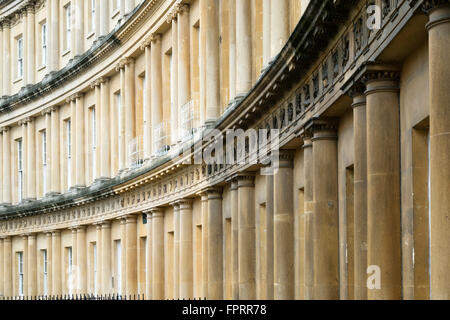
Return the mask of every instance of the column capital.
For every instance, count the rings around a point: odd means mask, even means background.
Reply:
[[[164,215],[164,209],[160,207],[154,207],[156,208],[152,208],[149,210],[151,213],[153,218],[159,217],[163,217]]]
[[[207,200],[222,199],[222,188],[220,187],[208,187],[199,192],[199,194],[207,196]]]
[[[83,226],[78,226],[75,228],[77,232],[77,233],[81,233],[86,232],[87,228],[87,226],[81,225]]]
[[[0,128],[0,133],[8,132],[10,129],[10,127],[9,126],[5,126]]]
[[[426,0],[422,5],[422,9],[429,17],[429,21],[426,26],[428,31],[434,27],[443,23],[450,23],[450,0]]]
[[[361,79],[362,83],[366,85],[366,95],[368,95],[377,92],[386,92],[397,91],[399,90],[398,83],[400,76],[400,70],[396,65],[391,65],[379,64],[375,62],[369,62],[364,66],[362,78]]]
[[[2,28],[10,28],[11,26],[11,19],[6,17],[4,17],[0,19],[0,23],[2,26]]]
[[[351,97],[353,100],[351,107],[354,108],[364,106],[366,105],[366,88],[365,84],[359,81],[356,83],[348,90],[347,95]]]
[[[181,4],[177,4],[176,9],[175,9],[177,14],[181,14],[188,13],[189,11],[189,4],[183,3],[179,3]]]
[[[172,22],[177,20],[177,8],[175,8],[170,12],[169,12],[166,18],[166,22],[169,24],[173,23]]]
[[[241,172],[243,173],[238,173],[234,175],[233,174],[233,179],[236,180],[238,189],[244,187],[254,187],[255,185],[254,180],[255,182],[255,173],[253,172]]]
[[[187,210],[192,209],[192,205],[193,203],[192,199],[180,199],[176,201],[175,204],[178,205],[180,210]]]
[[[59,230],[55,230],[51,231],[52,236],[55,237],[60,237],[61,233],[61,231]]]
[[[27,117],[27,118],[22,119],[18,121],[18,125],[21,126],[25,126],[29,123],[27,122],[31,122],[31,118]]]
[[[47,114],[51,114],[51,112],[55,111],[55,108],[57,107],[48,107],[41,111],[41,115],[45,116]]]
[[[2,236],[1,239],[5,242],[11,242],[12,240],[11,236]]]
[[[233,176],[231,177],[225,181],[230,184],[230,190],[233,191],[237,190],[238,188],[238,183],[237,179]]]
[[[312,118],[306,125],[306,129],[312,132],[313,134],[312,142],[319,140],[337,140],[337,135],[338,119],[334,118]]]
[[[301,138],[302,139],[304,143],[302,147],[303,149],[307,148],[312,147],[312,141],[313,135],[312,131],[307,129],[304,127],[298,132],[297,136]]]
[[[421,8],[426,14],[430,14],[433,10],[445,7],[450,7],[450,0],[426,0],[422,2]],[[415,4],[416,1],[413,1],[409,0],[410,3]]]

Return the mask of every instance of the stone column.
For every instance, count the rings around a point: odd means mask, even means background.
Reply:
[[[3,96],[11,95],[11,42],[10,33],[11,23],[9,19],[5,19],[2,23],[3,27],[3,79]]]
[[[178,133],[178,129],[181,124],[179,121],[179,115],[181,115],[181,111],[178,105],[178,60],[179,56],[178,49],[178,35],[177,14],[176,10],[170,14],[167,22],[171,25],[172,49],[172,71],[170,76],[171,82],[171,107],[170,112],[171,126],[171,145],[176,144],[179,137]]]
[[[96,278],[93,278],[92,289],[92,293],[97,294],[103,294],[102,282],[104,269],[103,268],[102,259],[103,255],[102,240],[102,224],[98,223],[99,224],[95,224],[96,230],[96,235],[95,239],[96,239],[95,243],[96,247],[96,257],[97,267]],[[109,257],[109,261],[112,259],[111,254]],[[96,282],[97,290],[95,290],[95,289],[95,284]],[[93,261],[92,261],[92,267],[93,265]],[[111,282],[111,279],[108,281]]]
[[[50,142],[51,152],[51,164],[50,162],[51,168],[51,194],[58,194],[61,192],[60,169],[60,138],[59,133],[60,135],[59,126],[60,126],[59,121],[59,111],[57,107],[53,107],[51,110],[51,138]]]
[[[62,277],[62,272],[61,249],[61,242],[60,231],[53,231],[52,234],[52,295],[61,295],[62,293],[61,281]]]
[[[239,221],[238,192],[238,183],[236,179],[231,180],[230,197],[230,203],[232,230],[231,238],[231,242],[232,250],[231,248],[232,256],[231,255],[232,263],[232,300],[239,300],[239,253],[238,249],[239,239]]]
[[[101,24],[100,20],[101,12],[100,12],[102,4],[101,5],[102,0],[95,0],[95,30],[93,30],[95,33],[95,37],[98,38],[100,34],[100,24]]]
[[[2,237],[0,237],[0,295],[5,296],[4,289],[4,282],[5,284],[4,277],[4,263],[5,265],[4,258],[4,238]]]
[[[270,36],[271,48],[271,58],[274,58],[281,50],[286,43],[288,39],[290,34],[289,27],[289,0],[271,0],[270,6],[270,28],[271,32]]]
[[[79,294],[79,290],[78,281],[79,277],[78,270],[79,272],[77,259],[78,255],[77,231],[76,226],[75,228],[70,228],[72,235],[71,234],[72,260],[72,280],[71,278],[72,284],[72,295]],[[65,263],[67,258],[64,254],[66,250],[63,244],[62,246],[63,251],[62,260],[63,270],[63,274],[67,275],[67,268],[65,270]],[[70,286],[67,276],[66,275],[65,281],[65,285],[63,285],[63,292],[65,292],[65,287],[69,288]],[[67,293],[70,293],[69,289]]]
[[[112,286],[111,259],[112,255],[111,246],[112,241],[111,236],[111,221],[104,221],[101,225],[101,256],[102,278],[101,282],[102,288],[102,294],[112,294]]]
[[[450,36],[450,6],[448,1],[424,1],[424,8],[429,17],[428,30],[429,55],[430,123],[430,191],[431,197],[430,201],[431,221],[431,245],[430,252],[431,260],[430,264],[431,272],[431,299],[450,299],[450,277],[449,273],[450,257],[450,245],[448,239],[450,232],[450,224],[448,216],[450,211],[450,200],[448,194],[450,187],[450,165],[449,161],[450,137],[450,68],[449,64]]]
[[[84,43],[85,39],[84,32],[84,6],[85,0],[75,0],[73,4],[74,6],[74,36],[75,46],[73,47],[74,51],[73,56],[81,55],[84,51]]]
[[[92,83],[90,87],[94,89],[95,97],[95,106],[94,110],[95,114],[95,128],[92,127],[92,121],[90,118],[89,120],[91,124],[91,130],[94,129],[95,132],[95,154],[92,154],[92,157],[95,157],[95,163],[92,165],[96,165],[92,168],[93,176],[93,180],[96,181],[100,179],[101,173],[101,160],[100,162],[101,154],[101,150],[103,149],[99,141],[102,135],[101,130],[101,121],[98,120],[101,118],[102,109],[101,104],[101,98],[100,83],[101,79],[98,79]],[[93,136],[94,132],[91,132],[90,135]],[[92,150],[92,145],[88,148]],[[92,142],[89,143],[92,144]]]
[[[355,245],[354,247],[355,299],[360,300],[367,300],[367,205],[367,132],[365,87],[359,83],[353,87],[349,93],[353,100],[352,106],[353,110],[354,144],[354,241]]]
[[[141,50],[145,51],[145,78],[146,80],[145,85],[145,89],[147,93],[145,97],[146,98],[145,105],[144,103],[146,109],[144,113],[146,118],[145,117],[144,132],[144,160],[149,160],[152,154],[152,127],[151,120],[152,116],[151,109],[151,103],[152,97],[151,90],[152,86],[151,79],[151,63],[152,65],[151,54],[150,41],[145,41],[143,45],[141,46]]]
[[[220,45],[219,40],[220,37],[219,32],[219,2],[215,1],[207,1],[205,26],[207,30],[206,37],[206,125],[212,125],[220,115],[220,64],[219,49]]]
[[[165,298],[164,293],[164,284],[165,280],[164,273],[164,211],[160,208],[153,208],[152,211],[152,267],[152,298],[155,300],[161,300]]]
[[[228,22],[229,30],[229,88],[229,96],[231,101],[236,95],[236,35],[236,0],[232,0],[228,2],[229,16],[229,24]]]
[[[99,79],[100,91],[100,125],[100,129],[101,135],[97,137],[100,138],[100,143],[101,147],[100,152],[100,179],[104,180],[108,180],[111,176],[111,162],[110,133],[110,116],[112,111],[110,107],[109,90],[109,79],[103,77]]]
[[[110,1],[100,1],[100,32],[99,36],[106,36],[109,32],[110,15],[109,4]]]
[[[86,249],[87,245],[86,240],[86,226],[81,226],[76,229],[77,233],[77,261],[78,271],[77,284],[78,290],[76,291],[80,294],[87,294],[87,260]]]
[[[238,97],[246,95],[251,88],[252,82],[252,44],[251,21],[251,1],[236,1],[236,75],[236,93]]]
[[[7,297],[12,297],[13,293],[13,278],[12,267],[13,263],[12,258],[12,240],[10,237],[6,237],[3,239],[4,259],[4,275],[3,279],[4,283],[4,295]]]
[[[35,15],[34,4],[30,4],[32,5],[27,6],[27,32],[26,36],[27,46],[27,62],[26,60],[27,68],[26,72],[27,74],[26,80],[26,85],[30,85],[35,83],[35,75],[36,65],[35,61],[36,57],[35,52],[36,52],[35,47]]]
[[[136,136],[135,119],[135,95],[136,97],[135,88],[135,62],[133,58],[127,58],[123,60],[125,67],[125,103],[124,107],[125,117],[125,144],[126,154],[129,161],[126,161],[128,169],[131,166],[131,159],[128,151],[130,148],[131,144]]]
[[[153,139],[152,144],[153,147],[152,150],[155,154],[163,145],[156,145],[156,136],[154,133],[156,128],[161,124],[163,119],[162,100],[162,66],[161,59],[162,61],[161,53],[161,34],[153,34],[150,36],[151,46],[151,90],[151,126],[153,131],[152,134]]]
[[[314,238],[313,231],[313,217],[314,219],[313,210],[314,205],[313,202],[313,162],[312,133],[309,131],[303,131],[301,136],[304,142],[303,146],[304,176],[304,228],[305,250],[305,254],[302,258],[304,262],[304,271],[305,283],[304,298],[310,301],[313,297],[313,285],[314,277],[313,279],[314,270],[313,239]]]
[[[239,282],[239,299],[248,300],[252,300],[256,299],[256,259],[255,236],[255,205],[254,174],[248,173],[243,173],[236,176],[238,186],[238,248]]]
[[[145,296],[147,300],[151,300],[152,298],[152,271],[153,269],[152,260],[152,213],[150,212],[145,212],[143,213],[147,215],[146,234],[146,255],[147,259],[146,264],[147,268],[146,273],[146,279]]]
[[[377,65],[370,65],[364,77],[367,87],[366,95],[367,103],[366,110],[367,132],[367,181],[368,260],[368,266],[375,266],[380,269],[381,281],[381,289],[368,289],[368,299],[401,299],[402,295],[401,245],[400,202],[400,168],[399,103],[398,84],[399,74],[396,69]]]
[[[52,172],[51,168],[52,164],[52,147],[51,140],[52,136],[51,121],[51,108],[47,108],[49,109],[44,110],[42,114],[45,115],[46,136],[47,144],[46,142],[47,150],[46,183],[45,189],[46,191],[44,195],[45,196],[47,196],[51,194],[51,188],[52,178],[51,180]]]
[[[28,296],[28,284],[29,280],[28,275],[28,235],[22,235],[23,251],[23,292],[24,296]],[[13,277],[17,276],[16,275],[13,270]],[[14,254],[13,252],[13,256],[14,258]]]
[[[47,231],[46,235],[46,239],[47,257],[47,296],[54,294],[53,287],[53,262],[52,241],[52,233]]]
[[[313,133],[312,141],[313,145],[313,215],[312,223],[313,227],[312,233],[313,239],[314,272],[313,277],[313,299],[339,299],[339,274],[338,221],[338,171],[336,122],[332,119],[314,119],[309,124],[309,128]]]
[[[5,53],[3,49],[3,24],[0,20],[0,76],[1,74],[0,81],[0,96],[1,98],[4,94],[3,93],[3,80],[4,72],[3,74],[4,66],[3,68],[4,59],[4,55]]]
[[[28,296],[32,297],[36,297],[38,293],[37,282],[37,251],[36,234],[28,235],[28,291]]]
[[[76,142],[75,155],[75,172],[76,170],[75,179],[75,187],[80,188],[85,187],[85,129],[84,106],[84,94],[79,94],[75,96],[76,101],[75,104],[75,135]]]
[[[178,75],[177,73],[178,81],[178,112],[180,112],[182,106],[189,102],[191,99],[190,84],[190,32],[191,28],[189,22],[189,4],[181,4],[178,8],[177,14],[178,28],[177,32],[178,38],[177,48],[178,54]]]
[[[267,261],[266,279],[267,285],[266,292],[266,299],[273,300],[274,296],[274,236],[274,176],[269,174],[270,175],[266,175],[266,221],[267,225],[266,226],[267,232],[266,236],[267,240],[267,253],[266,257]]]
[[[271,1],[273,0],[263,0],[262,7],[263,5],[263,40],[262,38],[263,44],[263,70],[268,66],[271,59],[271,5]]]
[[[71,140],[70,142],[71,146],[71,165],[70,172],[67,172],[68,180],[69,182],[69,174],[70,176],[70,183],[68,187],[71,191],[75,185],[76,181],[75,182],[76,176],[76,148],[77,150],[76,139],[77,133],[76,129],[77,125],[76,112],[76,104],[75,97],[71,95],[66,101],[70,106],[70,128],[71,132],[70,136]]]
[[[293,153],[287,150],[281,150],[279,156],[279,167],[278,172],[273,176],[274,184],[274,264],[274,299],[279,300],[285,300],[294,299],[294,227],[293,188]]]
[[[126,219],[122,217],[121,217],[119,218],[118,218],[120,222],[120,229],[121,247],[121,249],[122,247],[120,261],[121,259],[121,292],[122,296],[127,294],[127,289],[126,287],[127,283],[126,258],[126,250],[127,246],[126,242],[127,238],[126,231]]]
[[[28,161],[27,152],[28,139],[27,138],[27,122],[30,120],[27,118],[24,119],[19,121],[18,124],[21,128],[22,154],[22,162],[23,176],[22,197],[22,202],[24,202],[27,198],[27,184],[28,184],[27,180],[28,176],[27,165]],[[13,149],[15,149],[14,146]]]
[[[48,26],[49,30],[50,38],[47,45],[48,45],[49,66],[49,72],[53,71],[57,71],[59,68],[59,55],[60,51],[59,44],[59,32],[60,26],[59,21],[60,23],[59,16],[59,6],[60,0],[50,0],[50,7],[49,5],[50,12],[50,19]],[[106,3],[109,1],[101,1]]]
[[[138,293],[137,290],[137,252],[137,217],[133,215],[130,215],[125,217],[126,221],[126,295],[135,295]]]
[[[222,221],[222,199],[221,190],[217,188],[211,188],[206,190],[208,197],[208,259],[208,290],[206,298],[212,300],[219,300],[223,299],[223,249],[222,242],[223,238]]]
[[[180,289],[180,258],[181,253],[180,250],[180,207],[178,203],[173,203],[173,226],[174,232],[173,265],[173,299],[179,299]]]
[[[125,92],[125,74],[124,67],[120,62],[116,67],[116,71],[118,71],[120,75],[120,107],[121,105],[120,112],[118,109],[117,117],[118,125],[119,129],[118,136],[119,134],[118,141],[118,157],[119,161],[118,162],[119,172],[125,171],[126,165],[126,160],[125,125],[125,108],[124,110],[125,98],[124,96]]]
[[[27,200],[32,200],[36,199],[36,152],[35,127],[35,123],[34,119],[30,118],[27,124],[27,163]]]
[[[179,266],[180,270],[179,279],[179,299],[194,299],[193,282],[193,223],[192,200],[188,199],[183,199],[178,202],[179,207],[180,225],[180,237]]]
[[[208,196],[207,192],[200,193],[201,199],[201,211],[202,233],[202,298],[206,298],[208,295],[208,242],[209,244],[208,237]]]
[[[7,205],[11,204],[11,150],[10,131],[10,127],[2,127],[3,149],[3,173],[2,177],[3,183],[3,205]]]

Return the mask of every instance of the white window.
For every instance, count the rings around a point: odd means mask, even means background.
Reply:
[[[95,32],[96,24],[96,0],[91,0],[91,31],[94,32]]]
[[[67,282],[68,284],[69,294],[72,295],[73,291],[73,281],[74,283],[73,274],[73,262],[72,251],[72,247],[68,247],[68,278]]]
[[[71,136],[71,120],[67,120],[66,127],[67,132],[66,133],[67,141],[66,146],[67,144],[67,188],[70,189],[72,183],[71,179],[72,177],[71,173],[72,169],[72,164],[71,159],[72,155]]]
[[[47,138],[46,131],[43,131],[42,134],[42,177],[43,193],[44,197],[47,192],[47,145]]]
[[[44,22],[41,26],[41,51],[42,49],[41,58],[41,65],[44,66],[47,64],[47,24],[45,23]]]
[[[66,41],[65,46],[66,44],[66,48],[68,51],[71,47],[71,6],[69,3],[65,8],[65,16],[66,22],[65,20],[66,28]]]
[[[98,286],[97,279],[97,247],[95,243],[93,245],[93,271],[94,289],[94,294],[97,294],[98,290],[97,291]]]
[[[121,251],[121,241],[119,240],[115,242],[116,244],[116,267],[117,275],[116,273],[117,288],[117,292],[118,294],[122,294],[121,277],[122,268],[121,261],[122,254]]]
[[[17,142],[18,162],[18,199],[20,203],[23,199],[23,189],[24,185],[23,176],[23,155],[22,144],[22,140],[18,140]]]
[[[18,287],[19,295],[22,296],[24,295],[24,282],[23,263],[23,252],[19,252],[18,255],[18,277],[19,275]]]
[[[96,128],[96,110],[95,108],[91,108],[91,134],[92,138],[91,142],[92,158],[92,175],[93,179],[98,178],[95,176],[96,170],[96,147],[97,143]]]
[[[48,265],[47,250],[42,250],[43,256],[43,294],[46,295],[48,294]]]
[[[18,78],[22,78],[23,74],[23,38],[18,38],[17,41],[17,60],[18,58],[17,65],[17,76]]]

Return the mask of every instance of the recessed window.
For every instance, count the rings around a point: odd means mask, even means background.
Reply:
[[[71,46],[71,5],[70,3],[64,7],[65,15],[65,46],[66,50],[70,50]]]
[[[47,25],[46,23],[42,23],[41,26],[41,66],[46,66],[47,64]]]
[[[17,76],[18,78],[22,78],[23,76],[23,38],[21,37],[17,39]]]
[[[67,263],[68,269],[67,267],[68,275],[68,279],[67,281],[69,294],[72,295],[73,293],[73,287],[74,282],[73,271],[73,264],[72,247],[67,247]]]
[[[19,203],[22,202],[23,198],[23,190],[24,186],[23,175],[23,146],[21,138],[20,140],[17,140],[17,156],[18,182],[18,199]]]
[[[43,250],[42,251],[42,257],[43,279],[43,294],[46,295],[48,294],[48,263],[47,250],[45,249]]]

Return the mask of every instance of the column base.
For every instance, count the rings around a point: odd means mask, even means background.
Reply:
[[[111,180],[111,178],[107,177],[98,177],[100,178],[96,178],[93,183],[94,185],[101,184],[104,182]]]
[[[27,199],[23,199],[22,202],[22,203],[27,204],[25,203],[30,203],[36,201],[36,198],[25,198]]]
[[[76,185],[71,187],[69,192],[75,192],[86,188],[86,186],[82,185]]]

